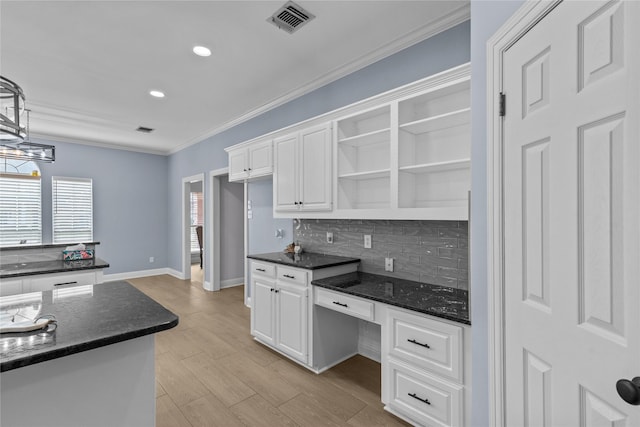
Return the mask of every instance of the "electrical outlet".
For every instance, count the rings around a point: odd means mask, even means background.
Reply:
[[[326,235],[326,239],[328,244],[333,244],[333,233],[331,232],[327,232]]]
[[[372,246],[372,244],[371,235],[364,235],[364,248],[366,248],[370,249]]]
[[[394,268],[394,259],[392,258],[385,258],[385,271],[393,272]]]
[[[155,261],[154,257],[149,257],[149,263],[154,263]]]

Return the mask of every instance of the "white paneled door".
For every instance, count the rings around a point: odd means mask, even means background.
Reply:
[[[640,108],[640,1],[563,1],[551,11],[504,53],[503,87],[506,98],[506,112],[503,123],[504,253],[505,426],[640,426],[640,407],[625,402],[616,390],[617,380],[640,377]],[[633,385],[626,383],[628,398],[633,399]]]

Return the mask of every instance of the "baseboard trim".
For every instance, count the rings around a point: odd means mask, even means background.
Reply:
[[[240,278],[236,278],[224,280],[220,282],[220,288],[223,289],[237,286],[241,286],[244,285],[244,277],[238,277]]]
[[[214,291],[213,286],[211,282],[205,280],[203,284],[203,289],[205,289],[207,291]]]
[[[181,280],[185,280],[185,277],[183,273],[177,270],[170,268],[165,269],[167,270],[165,274],[168,274],[176,278]]]
[[[166,268],[161,268],[157,269],[153,269],[112,274],[104,274],[104,282],[133,279],[136,278],[153,276],[167,274],[171,274],[170,269]]]

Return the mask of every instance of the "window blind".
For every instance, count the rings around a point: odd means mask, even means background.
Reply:
[[[52,177],[52,206],[53,228],[53,243],[70,243],[89,242],[93,241],[93,206],[92,179],[78,178]]]
[[[15,246],[20,244],[35,245],[42,243],[41,209],[41,180],[39,176],[35,177],[27,175],[11,174],[0,174],[0,246]]]
[[[199,245],[196,232],[196,225],[203,225],[203,192],[190,192],[190,202],[191,238],[191,252],[199,252]]]

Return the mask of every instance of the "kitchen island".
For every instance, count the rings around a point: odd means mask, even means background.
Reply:
[[[56,425],[155,426],[155,391],[154,334],[175,327],[178,323],[178,317],[125,281],[95,285],[63,287],[48,291],[0,297],[0,312],[18,314],[21,307],[39,307],[41,315],[53,315],[56,320],[55,329],[48,332],[12,333],[0,335],[0,389],[2,405],[0,425]]]

